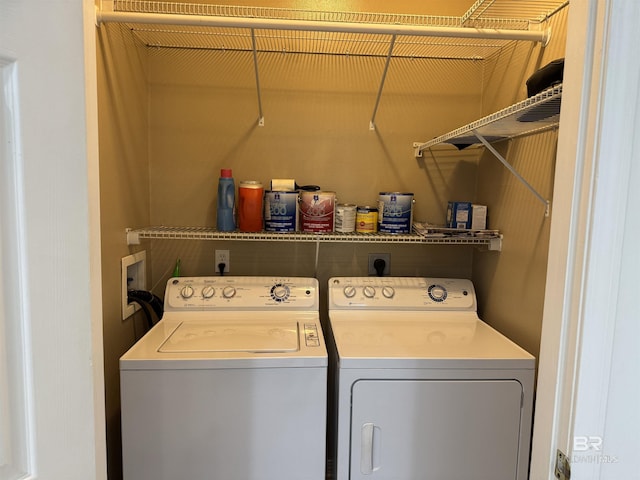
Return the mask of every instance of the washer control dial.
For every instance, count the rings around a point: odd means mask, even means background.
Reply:
[[[437,284],[433,284],[428,287],[428,294],[431,299],[436,302],[443,302],[447,297],[447,292],[446,288],[442,286]]]
[[[343,292],[345,296],[345,297],[350,298],[354,297],[356,294],[356,288],[353,286],[349,285],[344,287]]]
[[[373,298],[375,295],[376,291],[374,287],[370,286],[365,286],[363,289],[363,293],[365,297],[369,298]]]
[[[384,297],[389,299],[393,298],[395,294],[395,290],[393,287],[389,286],[384,286],[382,289],[382,293]]]
[[[223,297],[227,299],[232,298],[236,295],[236,288],[232,286],[225,286],[222,292]]]
[[[290,294],[290,289],[286,284],[278,283],[271,287],[270,294],[271,294],[271,298],[277,302],[282,302],[288,299]]]
[[[204,287],[203,288],[201,293],[203,298],[208,299],[213,297],[215,293],[215,288],[209,285]]]
[[[192,286],[190,285],[186,285],[180,290],[180,294],[183,299],[187,299],[191,298],[194,294],[194,290]]]

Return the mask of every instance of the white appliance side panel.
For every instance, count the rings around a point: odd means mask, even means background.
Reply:
[[[229,479],[258,480],[325,480],[326,368],[302,368],[264,369],[224,369],[216,370],[137,370],[121,372],[123,466],[124,480]]]
[[[354,383],[352,391],[351,444],[350,479],[387,480],[457,480],[464,479],[485,480],[513,480],[518,478],[518,467],[523,467],[526,475],[527,466],[518,466],[521,424],[522,385],[514,380],[364,380]]]

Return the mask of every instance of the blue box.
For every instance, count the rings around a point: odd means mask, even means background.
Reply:
[[[452,202],[448,202],[447,215],[447,228],[467,229],[471,229],[472,215],[472,202]]]

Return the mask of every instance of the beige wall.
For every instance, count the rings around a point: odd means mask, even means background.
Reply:
[[[489,152],[483,152],[478,170],[477,202],[488,205],[491,228],[498,228],[505,235],[501,253],[475,254],[473,265],[473,279],[479,294],[480,313],[483,319],[508,336],[537,357],[539,352],[551,216],[544,217],[544,206]],[[537,69],[556,59],[564,57],[566,29],[567,7],[549,21],[553,37],[545,48],[525,46],[507,49],[486,64],[483,97],[483,110],[486,115],[526,98],[526,79]],[[532,135],[496,144],[497,150],[541,195],[551,200],[552,215],[557,131],[550,131],[542,134]]]
[[[482,317],[536,355],[540,336],[549,224],[540,203],[483,149],[437,149],[416,160],[411,143],[435,137],[525,97],[524,80],[539,66],[564,54],[564,13],[553,19],[553,41],[546,49],[526,46],[507,50],[489,62],[412,59],[393,59],[376,118],[377,131],[368,130],[385,58],[334,55],[258,54],[265,126],[257,127],[258,108],[252,55],[243,52],[145,49],[135,45],[128,31],[112,24],[98,28],[98,41],[104,308],[105,376],[110,479],[120,478],[118,357],[134,343],[143,321],[120,320],[120,258],[146,248],[149,261],[149,288],[161,296],[178,257],[181,261],[183,275],[212,275],[215,248],[230,249],[232,274],[317,276],[324,291],[327,279],[337,275],[366,275],[367,253],[391,252],[391,275],[471,277],[477,286]],[[368,244],[322,244],[265,242],[152,240],[135,247],[126,246],[125,228],[148,225],[215,226],[216,188],[219,170],[232,167],[236,181],[255,178],[267,184],[271,178],[294,178],[301,184],[312,183],[336,192],[341,203],[374,204],[380,191],[414,191],[416,220],[443,224],[447,200],[470,200],[489,205],[490,227],[504,232],[503,252],[489,252],[472,247]],[[555,152],[555,132],[499,144],[498,148],[544,196],[551,197]],[[445,10],[424,12],[425,1],[386,2],[367,2],[369,10],[461,15],[469,1],[436,4]],[[311,2],[313,8],[364,10],[364,2],[327,2]],[[270,6],[291,6],[291,1],[273,1]]]
[[[120,416],[120,399],[118,358],[132,345],[143,330],[144,323],[141,315],[137,314],[123,322],[121,315],[121,258],[141,248],[129,249],[124,234],[126,227],[149,224],[149,193],[147,119],[148,110],[147,97],[147,66],[146,51],[135,46],[128,30],[115,25],[105,25],[97,30],[100,167],[101,225],[103,292],[103,327],[108,463],[109,478],[114,479],[121,477]]]
[[[232,168],[236,181],[254,179],[268,185],[271,178],[295,178],[299,184],[318,184],[325,190],[335,191],[340,202],[367,205],[375,204],[381,191],[402,191],[415,193],[415,219],[443,224],[446,204],[449,198],[471,199],[475,183],[477,154],[450,152],[438,158],[414,159],[412,142],[432,137],[444,121],[453,127],[479,113],[482,72],[480,62],[458,62],[450,66],[441,61],[417,60],[393,60],[376,120],[376,132],[368,128],[385,59],[375,58],[281,54],[261,54],[259,59],[265,119],[265,127],[257,127],[257,100],[251,56],[245,53],[188,51],[154,50],[149,54],[151,223],[166,225],[215,225],[216,189],[220,168]],[[233,274],[277,274],[267,260],[276,246],[270,242],[230,245]],[[405,274],[416,265],[423,265],[422,276],[433,273],[428,261],[440,255],[423,255],[424,247],[409,258],[401,247],[392,258],[392,273]],[[213,274],[213,250],[219,245],[205,241],[200,245],[203,264],[182,259],[183,273]],[[357,254],[369,247],[346,245],[357,257],[344,264],[343,275],[363,274],[367,258]],[[154,246],[154,284],[165,280],[176,257],[160,256]],[[469,264],[469,248],[449,255],[452,270]],[[303,247],[296,257],[286,259],[288,264],[315,260]],[[321,247],[319,263],[333,262],[331,247]],[[390,247],[382,244],[374,250],[389,251]],[[461,80],[452,85],[449,74]],[[287,253],[299,251],[287,247]]]

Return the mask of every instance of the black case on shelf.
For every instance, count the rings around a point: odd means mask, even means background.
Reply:
[[[564,57],[553,61],[538,70],[529,77],[526,82],[528,96],[531,97],[550,87],[563,83]]]

